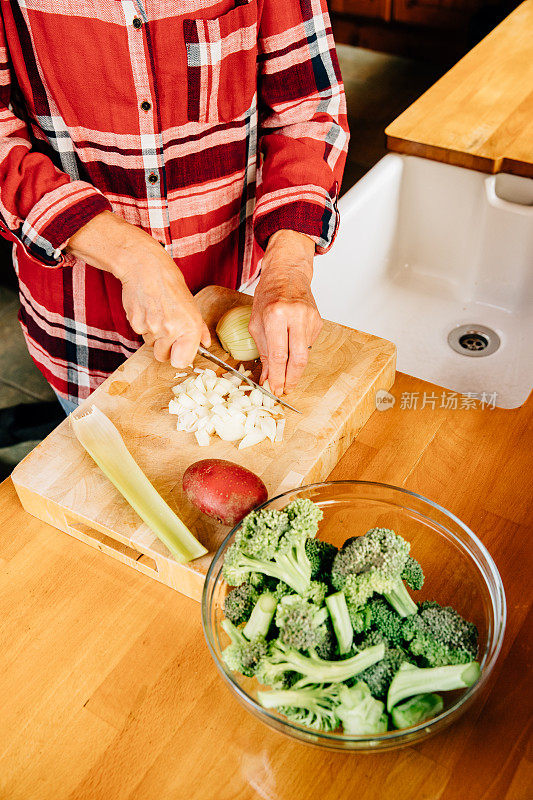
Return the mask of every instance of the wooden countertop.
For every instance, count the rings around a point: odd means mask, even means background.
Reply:
[[[406,410],[400,407],[403,392],[434,393],[440,398],[442,389],[400,374],[392,390],[397,399],[394,409],[375,413],[330,477],[369,479],[408,487],[441,503],[469,524],[491,550],[506,587],[509,615],[504,649],[487,693],[452,728],[420,745],[378,755],[332,753],[297,743],[265,727],[236,702],[220,679],[203,639],[199,605],[24,513],[9,480],[0,487],[0,796],[4,800],[284,800],[384,799],[521,800],[533,796],[532,771],[527,751],[532,702],[527,671],[531,657],[532,502],[533,396],[520,410],[439,409]]]
[[[483,40],[393,122],[385,131],[389,149],[490,173],[506,172],[533,178],[533,0],[526,0]]]

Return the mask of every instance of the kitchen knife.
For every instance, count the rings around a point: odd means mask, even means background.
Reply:
[[[207,349],[200,345],[198,349],[198,354],[209,360],[218,366],[223,367],[226,371],[231,373],[254,388],[258,389],[265,395],[289,409],[297,413],[301,413],[300,411],[289,404],[249,378],[244,376],[241,372],[233,368],[221,359],[210,353]]]

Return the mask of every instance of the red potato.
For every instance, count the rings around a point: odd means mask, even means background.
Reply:
[[[204,459],[189,465],[183,476],[183,489],[190,502],[208,516],[214,517],[225,525],[234,526],[255,507],[265,502],[268,497],[267,489],[259,477],[249,470],[235,463],[220,459]]]

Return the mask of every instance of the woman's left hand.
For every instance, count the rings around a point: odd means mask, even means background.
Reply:
[[[314,241],[307,236],[294,231],[280,230],[270,237],[262,264],[261,276],[255,292],[249,329],[257,345],[262,363],[261,384],[267,377],[272,391],[279,396],[295,387],[307,364],[310,348],[320,333],[322,321],[310,288],[313,271]]]

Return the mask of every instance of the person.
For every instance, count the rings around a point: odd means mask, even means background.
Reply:
[[[153,345],[155,358],[182,367],[192,361],[200,342],[208,348],[211,340],[192,296],[207,284],[246,288],[259,276],[249,328],[259,348],[265,377],[278,396],[296,386],[322,323],[310,288],[314,255],[330,248],[339,223],[337,201],[348,141],[345,98],[325,0],[195,0],[162,2],[57,1],[1,3],[0,82],[0,234],[12,242],[21,302],[19,317],[31,356],[69,412],[145,341]]]

